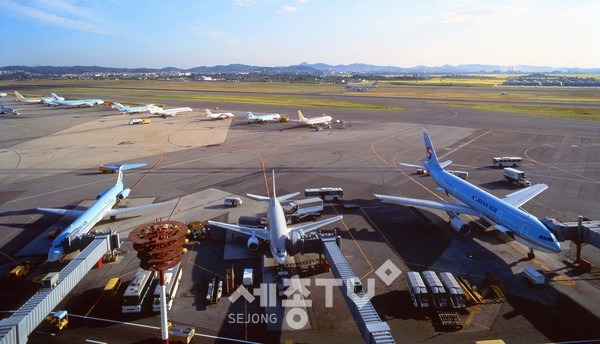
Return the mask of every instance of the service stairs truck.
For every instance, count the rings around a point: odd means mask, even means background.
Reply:
[[[287,222],[290,223],[296,223],[306,218],[309,218],[313,220],[319,217],[324,209],[323,200],[319,197],[313,197],[311,198],[306,198],[301,200],[293,201],[289,202],[289,206],[283,207]]]
[[[527,178],[524,172],[513,168],[504,168],[503,170],[503,174],[506,181],[517,184],[523,187],[526,187],[531,186],[531,182],[530,182],[529,178]]]

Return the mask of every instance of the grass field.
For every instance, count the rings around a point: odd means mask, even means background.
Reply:
[[[446,103],[436,102],[436,103],[449,106],[475,108],[476,109],[514,113],[518,113],[541,116],[566,118],[571,119],[600,120],[600,109],[596,108],[572,107],[540,106],[506,104],[492,104],[470,103],[452,103],[450,102]]]

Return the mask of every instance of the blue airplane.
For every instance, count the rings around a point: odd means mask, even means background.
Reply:
[[[390,203],[444,210],[449,214],[451,227],[465,236],[470,230],[469,225],[463,220],[459,218],[460,214],[474,215],[485,219],[494,225],[497,229],[510,235],[517,241],[530,248],[528,258],[534,258],[534,250],[552,253],[557,253],[561,251],[560,245],[554,235],[535,217],[519,208],[524,204],[548,188],[547,184],[537,184],[510,194],[501,199],[443,169],[452,161],[439,162],[428,133],[424,131],[424,137],[427,161],[423,162],[423,168],[427,170],[434,181],[448,194],[457,199],[460,203],[450,203],[381,195],[374,194],[379,199]],[[408,164],[401,164],[405,166],[422,167]]]
[[[96,202],[86,210],[56,209],[58,208],[37,208],[38,211],[70,217],[77,217],[74,221],[57,236],[53,242],[48,254],[48,262],[54,262],[60,260],[65,254],[65,243],[70,242],[90,231],[95,224],[106,217],[112,217],[141,210],[173,203],[173,201],[169,201],[142,206],[128,208],[112,209],[114,205],[127,197],[131,190],[123,188],[123,170],[146,166],[146,163],[139,163],[135,164],[127,164],[118,166],[118,175],[116,184],[110,188],[103,191],[96,197]]]
[[[70,100],[66,100],[62,97],[57,96],[55,93],[51,93],[52,101],[50,102],[42,102],[46,105],[56,106],[58,105],[63,106],[86,107],[90,107],[96,105],[102,104],[105,102],[100,99],[92,99]]]
[[[19,115],[19,112],[15,109],[7,107],[5,107],[0,101],[0,113],[3,114],[10,114]]]
[[[147,112],[151,111],[154,106],[155,108],[154,104],[150,104],[141,106],[126,106],[121,104],[117,102],[113,102],[113,107],[117,108],[118,111],[124,114],[131,114],[138,113]]]

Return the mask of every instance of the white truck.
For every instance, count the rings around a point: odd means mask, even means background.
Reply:
[[[301,220],[307,217],[312,217],[310,218],[315,219],[320,216],[324,208],[322,199],[318,197],[312,197],[290,202],[288,206],[283,207],[286,215],[286,219],[288,223],[296,223]]]
[[[524,172],[513,168],[504,168],[503,171],[503,175],[505,180],[509,182],[517,184],[521,186],[526,187],[531,186],[531,181],[526,176]]]

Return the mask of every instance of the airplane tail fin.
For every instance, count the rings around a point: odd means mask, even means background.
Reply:
[[[14,92],[14,96],[15,94],[16,101],[21,101],[25,99],[26,98],[22,96],[19,92],[15,91]]]
[[[301,111],[299,109],[298,111],[298,115],[299,121],[300,123],[304,123],[306,119],[303,115]]]
[[[113,104],[119,111],[123,109],[123,105],[121,103],[115,102]]]
[[[57,95],[58,94],[52,93],[51,92],[51,97],[54,98],[52,99],[56,101],[60,99]]]
[[[375,88],[379,87],[378,86],[379,81],[375,81],[371,86]]]
[[[438,169],[442,169],[442,167],[439,162],[432,143],[428,133],[424,131],[424,140],[426,152],[426,156],[427,160],[425,163],[429,169],[434,168]]]
[[[123,172],[122,171],[145,166],[148,164],[146,163],[133,163],[135,164],[130,164],[114,165],[108,164],[102,165],[105,167],[111,169],[117,170],[118,172],[117,180],[116,184],[122,183],[123,176]]]
[[[256,119],[256,115],[255,117],[252,112],[247,112],[246,114],[246,118],[249,119]]]
[[[269,201],[273,198],[278,200],[280,202],[284,201],[288,199],[298,195],[300,193],[298,192],[277,197],[276,194],[276,187],[274,169],[272,172],[273,180],[272,184],[273,182],[272,188],[273,186],[273,194],[272,198],[269,197],[252,194],[248,194],[246,195],[254,199],[262,201]]]

